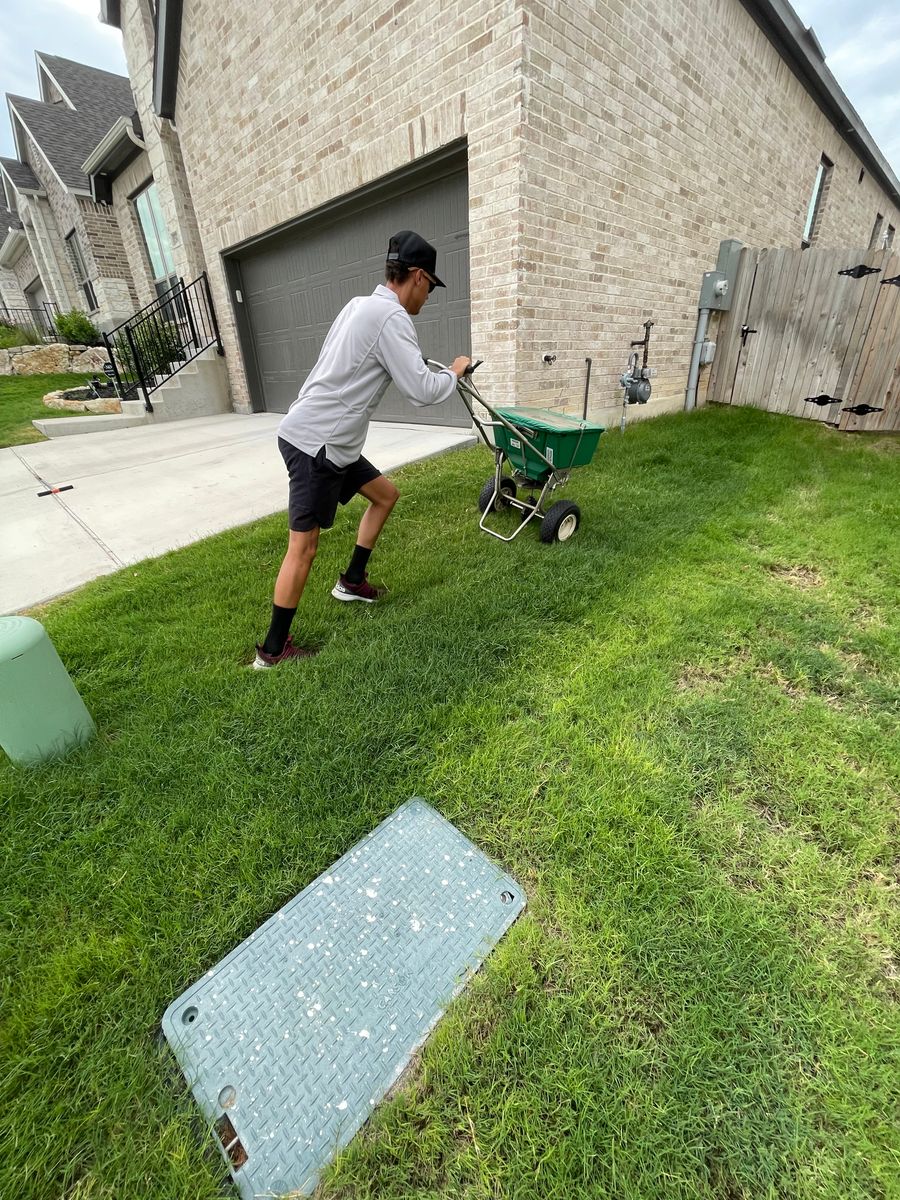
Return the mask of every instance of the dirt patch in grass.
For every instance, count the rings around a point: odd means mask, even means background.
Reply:
[[[676,683],[676,687],[679,692],[688,691],[707,692],[719,686],[729,677],[723,668],[708,667],[692,664],[684,668]]]
[[[794,700],[800,701],[808,698],[808,694],[803,688],[787,679],[773,663],[769,662],[755,670],[758,677],[774,685],[785,695]]]
[[[778,564],[773,564],[768,567],[769,572],[790,585],[802,590],[806,590],[823,586],[825,582],[824,578],[812,568],[802,565],[787,566]]]
[[[850,621],[852,625],[867,628],[879,628],[884,626],[885,622],[883,617],[880,611],[866,604],[860,604],[850,615]]]
[[[896,948],[889,943],[889,936],[885,929],[879,927],[884,918],[877,909],[880,898],[877,894],[883,890],[885,903],[889,906],[893,898],[890,894],[896,889],[897,884],[878,873],[865,873],[869,880],[877,878],[885,882],[876,886],[876,897],[864,896],[858,884],[851,888],[849,903],[822,917],[824,924],[832,929],[843,931],[865,950],[873,969],[873,978],[884,981],[891,1000],[900,999],[900,959]]]
[[[768,801],[758,797],[751,796],[746,798],[748,806],[773,833],[780,835],[792,834],[796,835],[798,831],[783,821]]]
[[[702,693],[714,690],[738,674],[752,659],[748,648],[741,648],[733,658],[722,663],[700,664],[685,664],[675,684],[678,692],[693,691]]]

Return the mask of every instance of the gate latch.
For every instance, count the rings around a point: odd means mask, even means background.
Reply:
[[[742,348],[746,346],[747,339],[750,334],[758,333],[757,329],[750,328],[748,324],[742,324],[740,334],[742,344]]]

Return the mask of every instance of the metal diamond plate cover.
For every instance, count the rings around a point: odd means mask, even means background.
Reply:
[[[401,1073],[448,1005],[525,907],[524,891],[427,803],[412,798],[173,1002],[163,1016],[162,1029],[207,1120],[213,1125],[240,1194],[245,1198],[312,1193],[320,1172],[351,1139]]]

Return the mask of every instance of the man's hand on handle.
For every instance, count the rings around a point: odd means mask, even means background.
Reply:
[[[465,356],[460,356],[455,359],[450,368],[454,372],[458,379],[462,377],[471,363],[471,359]]]

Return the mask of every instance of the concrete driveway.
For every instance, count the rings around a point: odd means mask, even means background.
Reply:
[[[0,613],[16,612],[57,596],[101,575],[283,509],[287,507],[287,477],[274,439],[279,413],[247,415],[228,414],[157,425],[64,438],[0,450],[0,544],[3,569],[0,578]],[[415,425],[372,423],[364,454],[385,471],[476,441],[468,430]],[[38,498],[46,483],[53,487],[72,483],[72,490]]]

